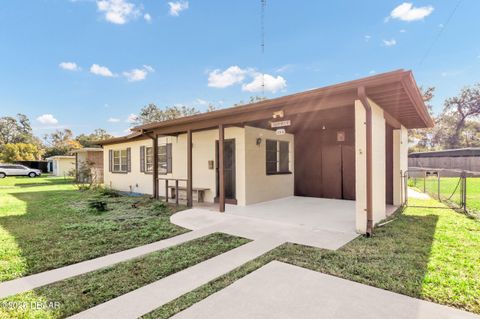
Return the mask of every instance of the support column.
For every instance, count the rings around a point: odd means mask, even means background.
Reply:
[[[190,207],[189,208],[193,207],[193,197],[192,184],[193,186],[192,177],[192,131],[188,129],[187,134],[187,207]]]
[[[224,157],[224,127],[221,123],[219,126],[219,166],[219,211],[221,212],[225,212],[225,190]]]
[[[153,184],[153,198],[158,200],[159,196],[159,191],[158,186],[159,188],[158,181],[158,136],[156,133],[155,135],[152,139],[153,147],[153,178],[152,176]]]

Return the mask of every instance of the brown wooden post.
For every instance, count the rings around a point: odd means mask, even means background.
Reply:
[[[169,178],[165,179],[165,202],[169,203],[168,202],[169,197],[168,194],[168,179]]]
[[[224,164],[224,127],[221,123],[219,126],[219,161],[218,165],[219,169],[219,210],[221,212],[225,212],[225,187]]]
[[[192,207],[193,205],[192,178],[192,131],[188,129],[187,134],[187,207]]]
[[[175,181],[175,202],[178,207],[179,201],[179,197],[178,199],[179,191],[178,193],[179,182],[177,178]]]
[[[158,186],[159,188],[158,181],[158,135],[155,134],[154,138],[152,139],[153,141],[153,198],[158,199],[159,195]]]

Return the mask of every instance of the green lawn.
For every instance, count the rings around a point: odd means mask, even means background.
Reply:
[[[176,211],[173,207],[164,207],[146,197],[131,197],[127,196],[113,197],[102,197],[107,203],[109,211],[102,213],[98,213],[88,208],[88,200],[100,195],[96,191],[78,191],[68,179],[45,176],[37,178],[19,177],[8,177],[0,180],[0,282],[78,262],[149,243],[184,233],[188,230],[169,223],[169,216]]]
[[[373,238],[359,237],[336,252],[293,244],[286,244],[195,290],[169,303],[149,314],[144,318],[167,318],[229,285],[240,278],[273,260],[277,260],[410,296],[444,304],[480,314],[480,222],[458,213],[433,200],[410,200],[413,205],[439,206],[444,208],[407,208],[404,212],[393,217],[394,221],[376,229]]]
[[[141,287],[146,285],[244,244],[249,240],[221,233],[216,233],[141,257],[106,268],[42,287],[38,289],[0,300],[0,318],[63,318],[77,313]],[[41,305],[51,305],[51,308],[41,309],[32,309],[31,302],[35,302]],[[28,305],[22,308],[24,304]]]
[[[441,177],[440,182],[440,196],[442,200],[449,200],[449,202],[455,206],[459,206],[461,202],[460,198],[461,196],[459,181],[459,177]],[[467,177],[467,209],[475,214],[480,214],[480,178]],[[414,187],[423,193],[424,190],[432,196],[432,197],[437,198],[438,190],[438,179],[435,177],[430,177],[425,179],[421,178],[409,178],[409,186]]]

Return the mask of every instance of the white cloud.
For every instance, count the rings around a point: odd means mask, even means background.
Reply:
[[[249,92],[262,92],[262,84],[264,84],[264,90],[274,93],[278,91],[286,88],[286,81],[283,77],[279,76],[275,77],[271,75],[267,74],[263,75],[261,73],[257,73],[251,82],[246,84],[242,84],[242,90]]]
[[[402,29],[398,32],[402,33],[406,33],[406,30],[404,29]]]
[[[44,114],[37,117],[37,121],[41,123],[41,124],[48,125],[53,125],[58,124],[58,120],[51,114]]]
[[[79,71],[80,69],[80,68],[76,63],[72,62],[61,62],[59,65],[59,67],[65,70],[72,71]]]
[[[155,71],[153,67],[149,65],[143,65],[143,68],[149,72],[153,72]]]
[[[371,75],[376,74],[376,71],[374,70],[370,70],[372,71],[369,71],[370,76]]]
[[[180,12],[185,10],[189,8],[189,4],[188,1],[178,1],[174,2],[170,2],[168,3],[170,7],[169,14],[173,16],[179,16]]]
[[[121,122],[120,121],[120,119],[111,117],[112,118],[110,118],[106,121],[113,123]]]
[[[138,118],[138,116],[137,115],[132,113],[132,114],[129,115],[126,120],[127,123],[134,123]]]
[[[289,71],[290,71],[296,67],[292,64],[288,64],[284,65],[276,69],[276,72],[279,73],[283,73]]]
[[[439,28],[441,29],[444,28],[444,24],[439,24],[438,27]]]
[[[90,72],[94,74],[99,75],[105,77],[113,77],[115,76],[107,67],[98,65],[99,64],[93,64],[90,68]]]
[[[391,19],[396,19],[409,22],[414,21],[421,20],[430,15],[434,10],[433,6],[413,7],[413,3],[405,2],[393,9],[390,14],[386,19],[387,22]]]
[[[243,82],[249,70],[245,69],[241,69],[240,67],[236,66],[231,66],[224,71],[219,70],[221,69],[216,69],[209,73],[208,82],[208,87],[224,88],[229,86]]]
[[[383,40],[383,45],[388,47],[395,46],[397,44],[396,40],[392,38],[393,39],[387,40]]]
[[[442,72],[441,75],[443,77],[447,77],[448,75],[448,73],[446,72]]]
[[[148,73],[146,70],[140,69],[134,69],[132,70],[127,72],[123,72],[123,75],[131,82],[141,81],[146,79]]]
[[[151,22],[152,18],[150,14],[146,13],[143,17],[145,21],[150,22]]]
[[[369,42],[372,37],[371,35],[365,35],[364,38],[365,42]]]
[[[105,14],[105,19],[110,22],[116,24],[124,24],[140,15],[140,10],[136,8],[135,4],[129,2],[125,0],[97,0],[97,9],[101,12]]]
[[[154,71],[153,67],[152,67],[148,65],[143,65],[142,69],[137,68],[130,70],[132,71],[127,71],[123,72],[123,75],[129,80],[127,81],[133,82],[145,80],[148,74]]]

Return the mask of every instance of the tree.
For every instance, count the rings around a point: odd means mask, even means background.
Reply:
[[[37,144],[39,143],[38,139],[33,136],[31,125],[29,120],[27,116],[19,113],[16,117],[11,117],[7,116],[3,117],[0,117],[0,145],[4,144],[19,143],[32,143]]]
[[[94,147],[98,146],[95,143],[95,142],[107,139],[113,138],[113,136],[107,133],[106,130],[102,129],[98,128],[100,129],[95,129],[93,133],[86,135],[88,134],[81,134],[79,135],[74,139],[82,145],[82,147]]]
[[[160,108],[154,104],[150,103],[142,108],[134,123],[136,125],[141,125],[150,123],[155,122],[159,122],[178,118],[186,116],[194,115],[200,113],[195,107],[181,106],[175,106]]]
[[[449,148],[456,148],[466,146],[468,138],[465,137],[465,129],[470,126],[470,130],[478,127],[468,122],[471,120],[478,120],[480,113],[480,83],[479,83],[470,87],[466,87],[462,89],[458,96],[450,98],[445,101],[442,116],[447,116],[455,120],[453,130],[446,140],[446,146]]]
[[[0,146],[0,162],[6,162],[8,163],[18,161],[29,161],[40,160],[43,152],[37,145],[30,143],[8,143]]]
[[[409,144],[411,145],[409,150],[414,152],[431,150],[435,148],[436,145],[433,142],[432,138],[435,134],[437,128],[430,128],[426,129],[413,129],[409,130]],[[433,113],[433,107],[431,104],[431,100],[433,99],[435,91],[435,87],[427,87],[426,89],[420,88],[424,102],[426,105],[430,115],[436,122],[436,119]]]
[[[69,129],[62,130],[57,130],[52,133],[45,135],[44,138],[45,143],[47,146],[45,153],[45,157],[48,157],[58,155],[64,155],[68,154],[72,150],[81,148],[81,144],[77,141],[73,139],[73,132]]]

